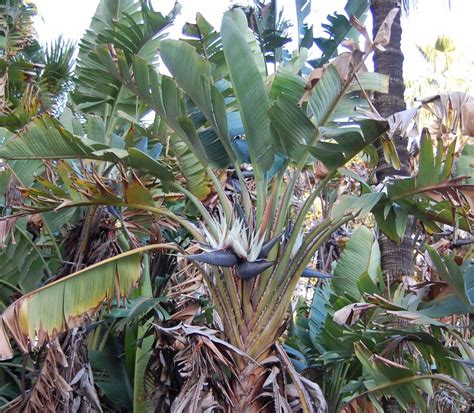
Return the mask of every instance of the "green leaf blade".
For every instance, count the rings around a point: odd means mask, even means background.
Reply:
[[[246,40],[230,17],[224,17],[221,30],[225,56],[234,90],[238,103],[249,147],[251,159],[254,167],[264,172],[270,169],[274,160],[274,150],[272,144],[270,128],[270,121],[268,115],[269,101],[261,75],[258,70]]]

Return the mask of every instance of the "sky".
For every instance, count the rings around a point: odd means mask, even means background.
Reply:
[[[467,61],[473,75],[474,49],[472,42],[472,17],[474,13],[474,0],[417,0],[417,6],[411,9],[408,15],[402,14],[402,49],[405,56],[404,69],[405,78],[416,80],[426,75],[428,68],[415,45],[433,45],[439,35],[447,35],[454,40],[459,58]],[[98,0],[35,0],[39,14],[35,24],[41,42],[48,43],[61,34],[67,39],[78,40],[88,26],[98,4]],[[181,27],[188,21],[193,21],[197,11],[201,12],[215,27],[219,27],[222,16],[229,5],[234,3],[245,4],[248,0],[180,0],[182,10],[175,23],[175,28],[172,32],[172,36],[179,37]],[[306,21],[314,26],[316,36],[322,34],[321,24],[329,13],[342,12],[347,0],[312,0],[312,10]],[[277,4],[284,9],[284,16],[293,20],[295,19],[294,0],[277,0]],[[156,10],[168,13],[174,5],[174,0],[157,0],[152,2]],[[366,24],[371,32],[371,24],[368,20]]]

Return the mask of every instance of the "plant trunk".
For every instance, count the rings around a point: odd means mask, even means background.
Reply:
[[[374,105],[382,117],[387,117],[395,113],[406,109],[404,98],[403,65],[404,58],[401,48],[401,34],[400,11],[393,22],[389,44],[385,46],[385,51],[375,50],[374,57],[374,70],[389,76],[389,94],[375,93],[374,98]],[[387,275],[388,289],[393,282],[399,283],[403,276],[411,276],[414,269],[412,232],[413,220],[409,219],[406,232],[399,246],[383,234],[378,237],[381,251],[381,258],[382,272]],[[395,175],[410,176],[409,157],[406,142],[402,136],[394,136],[394,142],[400,161],[401,168],[397,171],[390,165],[385,160],[381,143],[377,148],[379,159],[376,174],[379,183],[386,178]],[[375,36],[389,11],[400,6],[399,0],[372,0],[370,8],[373,20],[373,36]],[[400,412],[398,404],[394,398],[390,397],[383,404],[385,412],[396,413]]]
[[[260,366],[247,358],[246,359],[242,358],[238,364],[239,375],[234,379],[233,388],[235,393],[234,408],[233,412],[237,413],[270,412],[273,405],[266,406],[271,409],[266,409],[265,405],[257,398],[262,391],[263,385],[267,375],[265,372],[266,368]]]
[[[375,107],[383,117],[387,117],[395,113],[407,109],[404,100],[403,65],[404,58],[401,49],[401,34],[400,13],[398,13],[391,28],[391,36],[389,44],[385,46],[385,51],[376,50],[374,54],[374,71],[389,75],[389,94],[375,93],[374,100]],[[411,276],[413,272],[413,245],[412,234],[413,220],[408,222],[406,233],[399,246],[381,233],[379,240],[382,262],[382,270],[388,277],[390,283],[400,281],[403,276]],[[409,157],[405,138],[399,136],[394,136],[394,142],[400,159],[401,169],[395,171],[385,160],[381,145],[377,148],[379,156],[379,161],[377,169],[377,178],[379,182],[390,176],[397,175],[410,176]],[[372,0],[371,5],[371,11],[373,19],[373,30],[374,36],[390,10],[400,5],[398,0]]]

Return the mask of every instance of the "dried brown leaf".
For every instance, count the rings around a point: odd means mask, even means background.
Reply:
[[[304,93],[298,103],[300,107],[304,102],[308,101],[309,97],[311,96],[312,90],[316,85],[319,81],[323,75],[326,69],[325,65],[324,67],[314,69],[309,75],[307,83],[305,87]]]
[[[330,63],[326,64],[321,68],[317,68],[312,71],[308,78],[304,93],[297,105],[300,106],[310,98],[313,89],[322,77],[330,64],[334,65],[340,77],[343,82],[353,75],[355,68],[358,68],[357,73],[367,72],[367,68],[365,64],[361,64],[363,57],[365,53],[355,48],[350,52],[343,52],[333,59],[332,59]]]
[[[423,106],[434,114],[437,119],[434,130],[438,136],[442,136],[446,132],[456,133],[460,129],[462,134],[466,136],[474,137],[474,97],[463,92],[451,92],[417,99]]]
[[[375,363],[380,364],[382,364],[388,367],[392,367],[404,369],[408,369],[407,367],[393,361],[380,356],[375,354],[371,356],[370,360]]]
[[[0,319],[0,361],[2,361],[10,359],[13,357],[13,351],[8,338],[6,334],[4,326],[2,320],[1,316]]]
[[[327,404],[321,392],[321,397],[316,393],[316,398],[312,398],[304,382],[304,377],[298,374],[288,356],[280,345],[276,343],[276,348],[283,365],[291,378],[299,398],[300,403],[303,411],[307,411],[310,413],[315,413],[316,411],[327,412]]]
[[[333,321],[341,325],[348,325],[350,326],[355,324],[360,318],[363,313],[369,309],[375,307],[375,304],[359,303],[353,303],[348,305],[347,305],[334,313],[333,317]]]
[[[376,409],[372,403],[366,396],[362,398],[358,398],[353,400],[348,404],[342,407],[339,413],[376,413]]]
[[[57,407],[68,401],[72,390],[71,386],[67,382],[60,374],[59,369],[67,366],[67,362],[61,349],[61,347],[57,341],[52,341],[47,350],[47,354],[40,373],[36,381],[32,390],[28,394],[28,398],[23,410],[24,413],[30,413],[42,411],[57,411]]]
[[[396,7],[391,10],[387,15],[380,27],[375,37],[374,42],[375,47],[379,48],[380,50],[384,50],[384,46],[385,46],[389,43],[391,35],[391,30],[394,20],[398,14],[401,8]]]
[[[353,15],[351,14],[350,18],[350,22],[353,27],[364,37],[365,41],[364,51],[367,53],[372,49],[373,44],[369,34],[364,24],[358,19]]]

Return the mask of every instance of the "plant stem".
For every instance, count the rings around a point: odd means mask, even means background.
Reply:
[[[265,208],[266,200],[266,179],[261,176],[258,168],[254,168],[256,188],[257,203],[256,214],[255,228],[259,227],[262,219]]]
[[[244,210],[248,221],[250,220],[251,216],[252,205],[250,196],[246,182],[239,165],[237,164],[235,165],[235,169],[242,191],[242,201]]]
[[[206,167],[206,172],[210,177],[213,183],[221,204],[225,215],[227,223],[229,224],[231,223],[232,213],[229,201],[221,185],[221,183],[214,173],[210,167]]]
[[[57,242],[46,220],[42,217],[43,226],[48,234],[51,240],[53,248],[59,261],[59,262],[63,262],[63,258]]]
[[[202,202],[193,194],[188,190],[176,182],[171,182],[170,186],[183,193],[195,206],[199,211],[202,217],[206,223],[209,227],[209,228],[213,233],[212,226],[212,219],[209,213],[206,209]]]
[[[273,275],[269,285],[270,289],[274,288],[285,274],[284,267],[289,261],[291,254],[297,238],[304,223],[307,214],[314,201],[326,184],[332,177],[334,173],[333,174],[329,174],[323,179],[319,183],[312,193],[306,200],[302,208],[299,213],[291,234],[282,257],[280,257],[278,268],[276,271],[281,271],[277,276]],[[267,288],[268,283],[264,284],[259,284],[257,298],[259,299],[263,296],[264,292]],[[286,219],[281,215],[279,215],[280,224],[277,231],[281,231],[283,227],[282,222]],[[291,187],[291,183],[287,190],[288,191]]]

